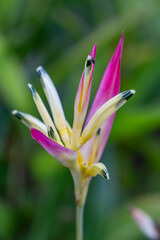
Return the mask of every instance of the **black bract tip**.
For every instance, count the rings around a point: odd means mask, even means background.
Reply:
[[[21,120],[22,119],[22,115],[21,114],[17,112],[17,113],[14,114],[17,118]]]
[[[128,100],[134,93],[130,91],[128,91],[124,93],[123,98],[123,99]]]
[[[107,179],[107,175],[105,171],[103,169],[102,172],[103,177]]]
[[[86,63],[86,67],[92,66],[91,65],[91,61],[92,63],[91,59],[88,59]]]

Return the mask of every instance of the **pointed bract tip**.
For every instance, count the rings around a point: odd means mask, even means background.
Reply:
[[[135,90],[131,90],[123,92],[123,99],[128,100],[131,96],[135,94]]]
[[[103,170],[102,171],[102,176],[108,180],[109,180],[110,176],[109,178],[109,173],[107,171]]]
[[[116,59],[116,62],[120,57],[121,59],[123,47],[124,37],[124,33],[122,33],[122,35],[120,39],[116,49],[112,58],[112,59]]]
[[[95,49],[95,51],[97,47],[97,43],[95,43],[95,46],[94,44],[93,49]]]
[[[36,69],[37,72],[43,70],[43,67],[42,66],[38,66]]]
[[[33,86],[29,83],[28,82],[28,86],[31,90],[32,87]]]
[[[135,94],[137,92],[133,89],[131,90],[130,90],[132,94]]]
[[[36,68],[36,70],[39,76],[41,77],[42,74],[46,74],[46,73],[43,67],[41,66],[40,66]]]
[[[93,47],[93,48],[90,55],[91,55],[92,58],[95,59],[97,46],[97,42]]]
[[[124,34],[123,31],[119,42],[117,48],[115,52],[118,57],[118,54],[121,58],[122,54],[123,46],[124,38]]]
[[[124,30],[122,30],[122,33],[120,41],[123,43],[124,39]]]
[[[21,121],[22,117],[21,113],[16,110],[13,110],[12,112],[12,116],[13,115],[19,119],[20,119]]]
[[[31,84],[28,84],[28,86],[30,90],[32,95],[36,96],[36,91]]]
[[[10,113],[12,113],[12,115],[16,115],[18,111],[16,110],[14,110]]]

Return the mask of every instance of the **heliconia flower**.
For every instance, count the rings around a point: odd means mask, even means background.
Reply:
[[[30,90],[38,110],[43,122],[32,116],[31,115],[14,110],[12,113],[20,119],[31,131],[32,137],[52,156],[63,165],[69,168],[74,179],[76,199],[79,204],[83,204],[84,203],[90,179],[98,174],[106,178],[110,178],[107,169],[104,164],[98,163],[103,152],[111,129],[115,113],[136,91],[131,90],[119,93],[120,85],[120,69],[124,35],[122,33],[122,36],[116,50],[107,67],[92,105],[87,118],[86,115],[88,108],[92,82],[95,60],[96,51],[97,45],[95,44],[91,52],[87,57],[79,85],[74,105],[74,116],[73,127],[71,128],[65,117],[62,105],[59,96],[53,83],[49,76],[42,67],[38,67],[37,71],[40,77],[41,83],[43,88],[51,110],[52,116],[50,116],[39,95],[32,85],[28,84]]]
[[[160,230],[157,223],[145,212],[140,209],[133,206],[129,209],[132,217],[137,224],[140,229],[147,238],[153,240],[160,240]]]

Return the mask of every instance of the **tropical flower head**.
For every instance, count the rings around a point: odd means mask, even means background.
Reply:
[[[95,44],[91,52],[87,57],[82,75],[80,81],[74,104],[74,116],[73,127],[71,128],[65,117],[62,105],[59,96],[53,83],[49,76],[41,66],[36,69],[40,77],[41,83],[52,113],[52,118],[49,114],[40,96],[30,83],[28,84],[35,103],[43,122],[32,116],[31,115],[14,110],[12,113],[20,119],[31,131],[32,137],[52,156],[63,165],[69,168],[74,179],[76,199],[80,205],[84,202],[91,177],[99,174],[106,178],[110,178],[106,166],[99,162],[109,136],[116,111],[127,102],[127,100],[136,92],[132,90],[119,93],[120,85],[120,67],[124,36],[122,35],[119,44],[106,69],[95,97],[87,117],[86,116],[88,108],[95,62],[95,58],[97,45]]]

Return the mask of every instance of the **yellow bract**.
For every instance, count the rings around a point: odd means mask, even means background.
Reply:
[[[49,76],[41,66],[37,68],[37,72],[39,73],[44,91],[48,101],[51,110],[55,125],[60,134],[61,137],[63,141],[67,147],[70,147],[69,141],[69,137],[66,124],[66,120],[64,114],[61,102],[59,96],[55,87],[52,81]],[[67,130],[64,130],[65,129]]]
[[[127,102],[128,98],[134,94],[136,92],[133,90],[128,90],[130,91],[123,92],[117,95],[108,101],[99,108],[93,116],[86,127],[85,127],[84,131],[83,131],[78,143],[77,144],[77,148],[79,148],[90,139],[94,136],[96,132],[100,127],[104,121],[108,118],[115,112],[123,105]]]
[[[36,90],[33,88],[31,84],[28,84],[28,88],[29,87],[35,103],[40,114],[48,130],[51,126],[52,127],[55,139],[56,142],[62,145],[62,143],[59,136],[57,131],[49,114],[40,97]]]
[[[88,166],[87,172],[86,172],[88,176],[95,176],[99,174],[100,175],[105,178],[109,179],[109,176],[108,171],[106,167],[103,163],[94,163],[96,164],[92,164],[89,168]]]

